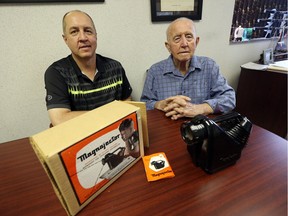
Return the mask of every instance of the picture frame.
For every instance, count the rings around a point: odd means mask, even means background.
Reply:
[[[185,17],[189,18],[193,20],[201,20],[202,16],[202,10],[203,0],[150,0],[151,8],[151,18],[152,22],[159,22],[172,21],[180,17]]]
[[[62,3],[71,2],[69,3],[73,2],[78,3],[83,2],[81,3],[86,2],[103,2],[106,0],[0,0],[0,4],[3,3],[7,3],[5,4],[12,3]]]

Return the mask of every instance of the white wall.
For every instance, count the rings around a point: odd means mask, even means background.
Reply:
[[[154,63],[167,57],[168,53],[164,48],[165,34],[168,23],[162,23],[152,24],[150,16],[150,0],[105,0],[105,3],[49,4],[0,4],[0,62],[0,71],[1,75],[0,84],[0,143],[29,136],[48,128],[49,122],[44,99],[45,95],[43,77],[44,72],[51,63],[69,54],[69,50],[61,39],[61,24],[62,16],[68,11],[74,9],[84,10],[94,19],[98,34],[98,48],[97,52],[120,61],[123,65],[134,90],[133,95],[134,100],[139,100],[143,86],[145,70]],[[220,66],[223,74],[236,90],[240,69],[240,65],[247,62],[258,60],[261,52],[269,46],[271,42],[264,41],[233,45],[228,44],[234,4],[234,0],[204,0],[203,7],[202,20],[196,22],[200,43],[196,54],[201,55],[206,55],[216,60]]]

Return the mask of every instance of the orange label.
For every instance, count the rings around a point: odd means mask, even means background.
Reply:
[[[168,160],[165,154],[166,153],[161,152],[159,153],[157,153],[142,157],[147,178],[148,181],[154,181],[159,180],[165,178],[171,178],[175,176],[173,171],[169,164]]]

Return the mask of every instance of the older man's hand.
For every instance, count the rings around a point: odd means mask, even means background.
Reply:
[[[188,104],[184,107],[177,107],[173,109],[174,113],[170,112],[169,115],[167,112],[166,115],[167,117],[171,117],[172,120],[176,120],[183,117],[193,117],[200,114],[203,115],[213,114],[213,110],[211,107],[208,103],[198,104],[186,103]],[[173,115],[170,115],[171,114]]]

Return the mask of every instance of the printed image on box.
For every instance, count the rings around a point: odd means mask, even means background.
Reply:
[[[61,152],[60,155],[79,203],[82,204],[90,197],[137,158],[140,157],[140,151],[137,118],[136,113],[133,113],[128,116],[115,122],[109,126],[77,143]]]

